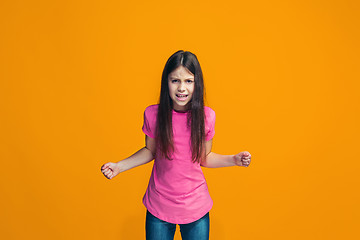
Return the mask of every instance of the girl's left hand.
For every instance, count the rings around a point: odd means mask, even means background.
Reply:
[[[241,166],[248,167],[251,161],[251,154],[249,152],[245,151],[243,152],[241,152],[235,155],[234,154],[235,163],[237,166]]]

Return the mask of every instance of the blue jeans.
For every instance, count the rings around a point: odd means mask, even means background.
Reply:
[[[146,217],[146,240],[173,240],[176,228],[176,224],[169,223],[158,218],[154,216],[147,210]],[[183,240],[209,240],[209,213],[208,213],[198,220],[191,223],[185,224],[179,224],[180,228],[181,235]]]

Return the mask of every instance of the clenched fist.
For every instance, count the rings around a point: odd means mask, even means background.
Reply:
[[[120,173],[120,168],[118,164],[117,163],[109,162],[105,164],[101,167],[101,172],[103,173],[106,178],[111,179]]]
[[[251,154],[249,152],[245,151],[243,152],[241,152],[235,155],[234,154],[235,163],[237,166],[241,166],[248,167],[251,161]]]

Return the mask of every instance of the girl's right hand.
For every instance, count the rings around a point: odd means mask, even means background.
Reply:
[[[235,160],[235,164],[238,166],[248,167],[251,161],[251,154],[249,152],[245,151],[239,153],[235,155],[234,156]]]
[[[103,173],[106,178],[111,179],[120,173],[120,168],[118,164],[117,163],[109,162],[105,164],[101,167],[101,172]]]

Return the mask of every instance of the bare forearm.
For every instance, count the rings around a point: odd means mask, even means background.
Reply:
[[[234,155],[222,155],[211,152],[207,155],[206,160],[206,161],[201,164],[201,166],[211,168],[218,168],[223,167],[236,166],[235,162]]]
[[[154,158],[153,154],[150,150],[145,147],[144,147],[129,157],[125,159],[118,162],[117,164],[118,164],[120,168],[120,172],[123,172],[130,169],[147,163],[153,160]]]

